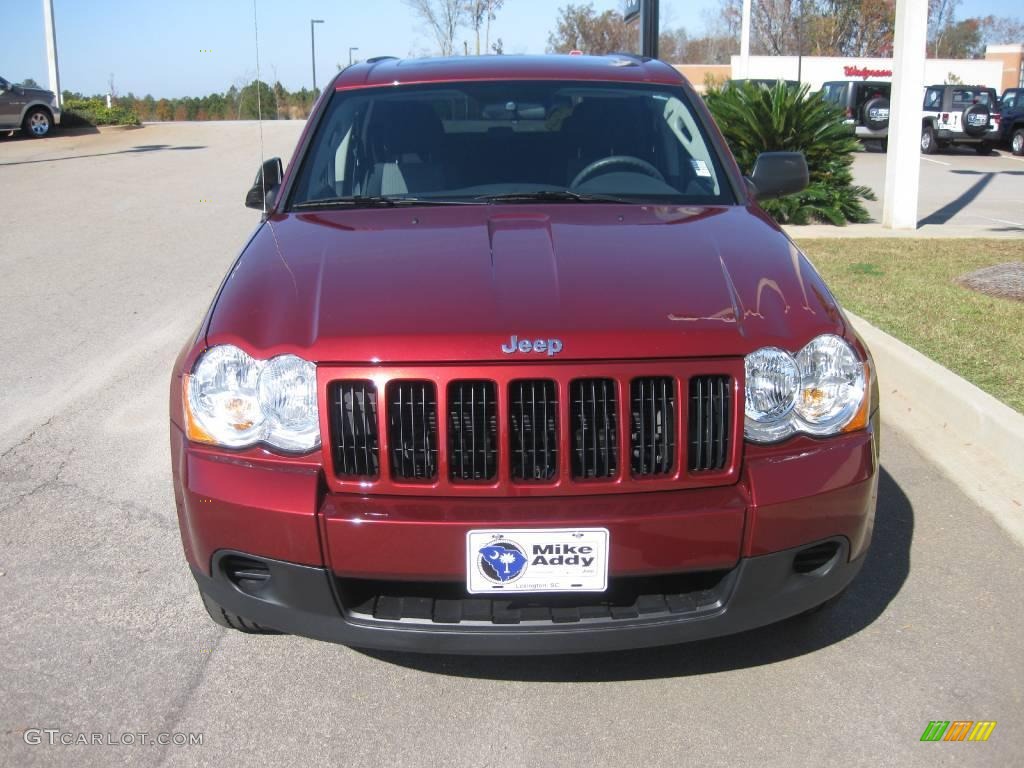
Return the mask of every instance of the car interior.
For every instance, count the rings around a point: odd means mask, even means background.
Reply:
[[[591,194],[722,200],[724,193],[719,165],[683,94],[641,88],[601,87],[572,89],[530,84],[517,89],[503,83],[402,91],[398,93],[339,93],[318,129],[291,204],[349,197],[408,196],[466,198],[560,190]]]

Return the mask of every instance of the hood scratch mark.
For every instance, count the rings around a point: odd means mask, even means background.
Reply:
[[[297,283],[294,273],[284,256],[279,243],[273,223],[274,222],[268,220],[267,224],[269,228],[273,238],[277,254],[286,270],[287,270],[291,279],[295,296],[298,298],[299,294]]]

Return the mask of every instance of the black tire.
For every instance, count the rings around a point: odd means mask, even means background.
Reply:
[[[925,154],[934,154],[937,150],[937,142],[934,130],[929,126],[924,126],[921,137],[921,151]]]
[[[1015,130],[1011,137],[1010,146],[1012,153],[1019,156],[1024,154],[1024,128],[1020,128]]]
[[[975,149],[978,155],[985,156],[991,154],[993,148],[993,144],[988,142],[983,142],[975,146]]]
[[[887,154],[888,148],[888,138],[880,139],[879,144],[882,152]]]
[[[977,103],[966,108],[962,114],[961,119],[961,127],[964,133],[972,137],[978,137],[983,135],[988,131],[991,114],[987,106],[983,104]]]
[[[203,603],[212,620],[220,626],[249,634],[281,634],[277,631],[260,625],[255,622],[227,611],[211,598],[204,593],[200,592]]]
[[[25,134],[33,138],[44,138],[53,132],[53,118],[49,111],[41,107],[36,107],[29,110],[25,116],[22,125],[22,129]]]
[[[866,102],[863,106],[861,112],[862,123],[872,130],[882,130],[888,127],[889,122],[890,106],[889,100],[881,96],[879,96]]]

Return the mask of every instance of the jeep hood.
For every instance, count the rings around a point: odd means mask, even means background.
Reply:
[[[740,356],[760,346],[775,345],[795,351],[820,332],[844,333],[840,311],[816,272],[778,227],[755,207],[677,207],[561,204],[539,206],[461,206],[344,210],[277,215],[260,227],[227,278],[211,314],[207,334],[208,344],[234,343],[259,356],[290,352],[316,362],[355,363],[465,362],[550,360],[546,352],[502,352],[514,334],[519,340],[561,340],[560,360]]]

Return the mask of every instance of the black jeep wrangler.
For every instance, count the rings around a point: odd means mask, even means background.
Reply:
[[[878,140],[883,151],[887,151],[890,105],[891,83],[880,81],[830,81],[823,84],[821,94],[825,100],[845,110],[845,123],[860,140]]]

